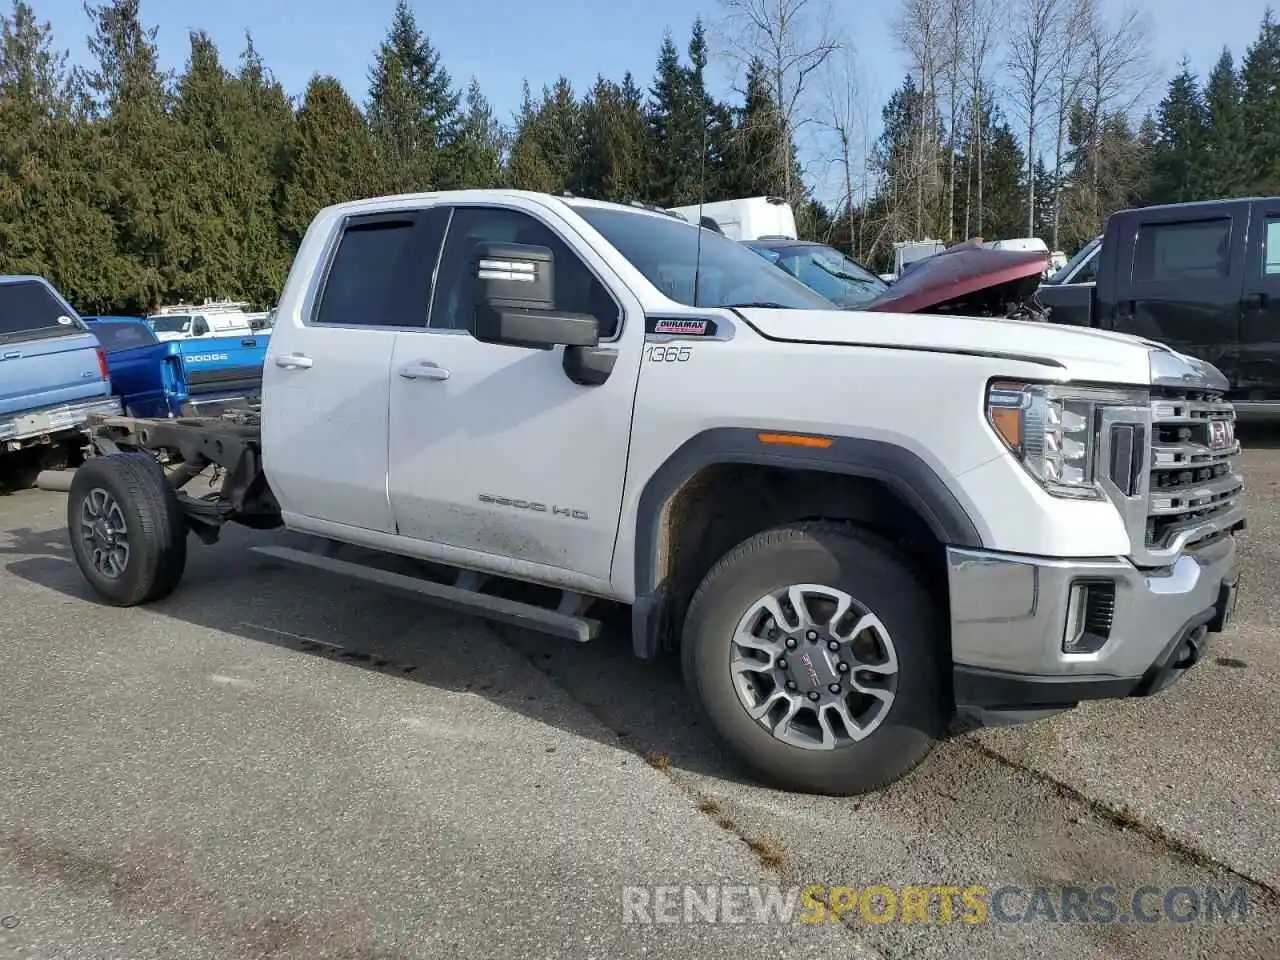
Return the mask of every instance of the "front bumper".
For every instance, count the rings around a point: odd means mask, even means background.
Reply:
[[[57,405],[0,418],[0,450],[18,450],[27,446],[38,445],[65,433],[86,430],[89,416],[96,414],[121,415],[121,403],[118,397],[110,396],[91,400]]]
[[[1140,570],[1124,559],[1066,560],[948,548],[954,695],[958,712],[989,722],[1009,722],[1072,707],[1083,700],[1147,695],[1166,688],[1203,657],[1209,635],[1224,630],[1234,610],[1237,580],[1235,536],[1228,535],[1179,557],[1172,566],[1157,570]],[[1081,652],[1069,652],[1068,637],[1078,636],[1086,603],[1080,601],[1094,585],[1106,602],[1091,622]]]

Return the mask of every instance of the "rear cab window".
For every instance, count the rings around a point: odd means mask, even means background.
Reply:
[[[1226,215],[1211,218],[1174,222],[1146,222],[1138,228],[1131,278],[1135,284],[1222,281],[1231,277],[1232,218]]]
[[[20,340],[50,337],[82,332],[82,328],[68,309],[46,285],[36,280],[21,280],[0,284],[0,342],[15,342]]]
[[[153,333],[142,324],[100,322],[92,325],[91,330],[107,354],[142,346],[154,344],[157,340]]]
[[[416,328],[425,326],[432,289],[432,276],[448,217],[446,208],[351,216],[343,226],[310,322],[317,326]]]
[[[1264,239],[1263,276],[1274,277],[1280,278],[1280,215],[1268,217]]]

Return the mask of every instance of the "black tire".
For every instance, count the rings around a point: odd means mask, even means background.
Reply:
[[[834,795],[850,795],[875,791],[906,775],[922,761],[945,730],[949,709],[942,672],[946,638],[938,606],[902,554],[880,538],[856,528],[824,523],[808,523],[768,530],[749,539],[725,555],[704,578],[689,607],[682,638],[683,673],[691,695],[736,758],[759,779],[787,790]],[[864,739],[825,750],[806,749],[783,742],[750,716],[735,692],[730,673],[731,639],[739,621],[753,603],[770,592],[798,583],[820,584],[845,591],[879,618],[892,638],[898,661],[897,692],[879,727]]]
[[[148,453],[124,453],[89,458],[74,474],[68,495],[67,520],[73,553],[83,576],[104,601],[117,606],[132,606],[159,600],[171,594],[182,578],[187,556],[187,526],[174,490],[158,462]],[[127,527],[128,558],[120,575],[111,578],[95,567],[91,553],[81,533],[84,502],[96,490],[104,490],[119,506]]]

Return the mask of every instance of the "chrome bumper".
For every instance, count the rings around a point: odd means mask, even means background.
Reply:
[[[956,706],[999,711],[1064,709],[1084,700],[1146,694],[1165,688],[1201,658],[1207,635],[1224,629],[1234,609],[1237,576],[1235,536],[1228,535],[1178,558],[1171,566],[1157,570],[1140,570],[1124,559],[1062,560],[952,548],[947,551]],[[1103,597],[1110,597],[1098,622],[1107,624],[1085,641],[1088,652],[1070,652],[1069,639],[1080,633],[1081,602],[1086,585],[1097,585]]]
[[[85,428],[89,417],[94,414],[117,415],[121,414],[121,403],[119,397],[111,396],[85,401],[58,405],[0,418],[0,443],[11,449],[18,449],[28,441],[63,432]]]

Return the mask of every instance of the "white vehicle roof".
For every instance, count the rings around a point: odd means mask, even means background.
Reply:
[[[794,214],[790,205],[782,198],[761,196],[670,208],[672,212],[694,224],[700,223],[699,217],[712,219],[724,234],[731,239],[742,241],[766,239],[799,239]]]

